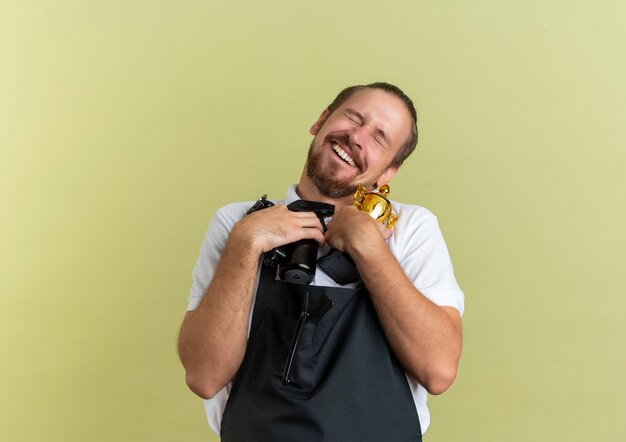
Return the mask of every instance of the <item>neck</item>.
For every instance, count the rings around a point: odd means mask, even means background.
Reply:
[[[308,176],[306,172],[306,166],[301,175],[300,180],[297,186],[296,191],[298,195],[301,199],[312,201],[322,202],[335,205],[335,206],[342,205],[351,206],[354,202],[354,198],[352,194],[336,199],[330,198],[320,193],[318,189]]]

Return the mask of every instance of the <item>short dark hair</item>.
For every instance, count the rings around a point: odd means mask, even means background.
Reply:
[[[411,132],[398,152],[390,165],[397,168],[401,166],[406,158],[414,151],[418,141],[417,118],[416,110],[412,101],[399,87],[385,82],[376,82],[365,85],[358,85],[347,87],[341,91],[327,108],[332,113],[356,92],[367,88],[383,90],[400,99],[404,104],[412,119]]]

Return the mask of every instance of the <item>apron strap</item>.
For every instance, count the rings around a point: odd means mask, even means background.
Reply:
[[[266,264],[265,261],[265,256],[264,254],[262,261],[261,267],[260,280],[265,281],[274,281],[276,278],[277,269]]]

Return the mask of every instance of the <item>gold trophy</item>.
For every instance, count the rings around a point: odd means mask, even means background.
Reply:
[[[366,188],[362,185],[358,184],[356,192],[354,194],[354,205],[357,209],[368,213],[373,218],[383,223],[387,229],[391,229],[393,225],[398,219],[397,215],[392,212],[392,205],[386,197],[390,192],[388,184],[380,187],[378,192],[366,192]]]

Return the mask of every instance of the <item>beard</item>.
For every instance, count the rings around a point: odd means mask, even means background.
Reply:
[[[336,199],[342,198],[354,193],[357,187],[357,183],[350,179],[341,179],[337,178],[337,173],[341,167],[337,162],[330,162],[330,164],[323,164],[322,157],[322,149],[315,146],[315,140],[313,140],[308,151],[306,172],[308,177],[310,178],[321,194],[329,198]]]

